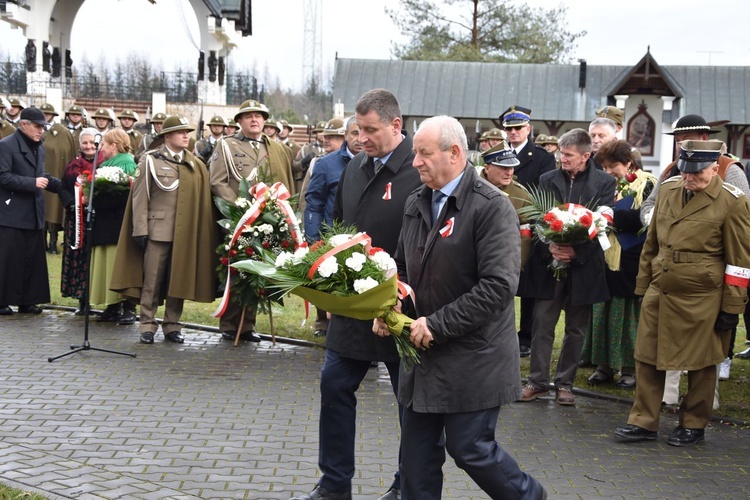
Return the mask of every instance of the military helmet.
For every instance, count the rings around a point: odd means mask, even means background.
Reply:
[[[323,132],[326,126],[327,122],[325,121],[320,121],[318,122],[317,122],[312,131],[312,133],[318,133]]]
[[[131,109],[123,109],[117,116],[118,119],[127,118],[133,119],[135,122],[139,121],[139,117],[138,114]]]
[[[250,112],[257,112],[261,113],[266,121],[270,115],[268,108],[263,104],[255,100],[251,99],[243,102],[234,117],[234,120],[237,121],[242,114]]]
[[[278,122],[273,120],[269,120],[265,122],[264,127],[272,127],[276,129],[278,134],[279,131],[280,132],[281,132],[281,128],[278,123]]]
[[[8,101],[11,107],[19,107],[23,109],[25,109],[27,106],[26,102],[19,98],[15,97],[9,97]]]
[[[488,140],[490,139],[497,140],[505,140],[506,137],[503,131],[498,128],[492,128],[486,132],[486,136],[484,137]]]
[[[193,131],[196,129],[190,125],[187,119],[181,116],[177,115],[171,115],[164,120],[161,131],[159,135],[163,136],[169,133],[179,131]]]
[[[79,105],[73,104],[67,110],[65,114],[68,115],[74,114],[83,115],[84,111],[83,107]]]
[[[290,133],[294,131],[294,128],[289,124],[287,120],[282,119],[277,121],[277,125],[278,125],[283,129],[288,129]]]
[[[236,129],[239,129],[239,127],[236,122],[233,118],[229,118],[228,120],[227,118],[227,127],[232,127]]]
[[[536,137],[535,142],[535,144],[539,145],[543,145],[547,143],[548,139],[548,136],[544,134],[540,134]]]
[[[166,114],[159,112],[160,113],[156,113],[151,119],[150,122],[153,123],[162,123],[166,120],[167,116]]]
[[[345,136],[346,129],[345,127],[344,120],[340,118],[333,118],[326,123],[321,133],[325,136]]]
[[[215,115],[209,120],[208,125],[211,126],[211,125],[226,126],[227,122],[223,117],[219,115]]]
[[[46,114],[50,114],[55,116],[59,116],[54,107],[51,103],[46,103],[39,107],[42,112]]]
[[[91,117],[95,119],[98,118],[102,118],[107,119],[111,121],[113,121],[112,117],[109,112],[106,108],[98,108]]]

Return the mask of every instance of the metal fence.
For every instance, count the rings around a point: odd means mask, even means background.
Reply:
[[[74,68],[53,79],[40,65],[35,72],[27,73],[26,64],[7,61],[0,63],[0,93],[7,95],[25,95],[29,93],[29,86],[36,88],[44,87],[61,88],[64,97],[69,98],[114,99],[128,101],[151,101],[153,92],[164,92],[168,102],[183,103],[196,103],[200,101],[198,74],[180,71],[170,72],[161,71],[155,74],[127,76],[112,74],[98,75],[88,68],[85,76]],[[251,98],[262,101],[264,97],[264,87],[259,85],[256,78],[248,74],[227,75],[225,82],[226,102],[230,105],[238,105],[246,99]]]

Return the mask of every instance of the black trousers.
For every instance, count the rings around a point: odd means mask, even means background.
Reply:
[[[404,409],[401,446],[402,459],[401,500],[432,500],[441,498],[443,486],[443,467],[446,449],[459,468],[463,469],[485,493],[494,499],[542,499],[544,490],[540,483],[530,475],[522,471],[513,457],[502,449],[495,440],[495,429],[499,413],[499,407],[479,411],[459,413],[418,413],[410,407]]]

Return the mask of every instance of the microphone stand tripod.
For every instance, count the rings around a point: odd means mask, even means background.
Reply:
[[[84,322],[84,339],[82,345],[71,345],[69,351],[59,355],[48,358],[48,362],[83,351],[97,351],[128,356],[135,358],[137,354],[92,347],[89,341],[90,305],[89,301],[90,297],[89,293],[90,285],[90,269],[92,246],[94,213],[93,204],[95,185],[95,179],[101,134],[95,135],[95,152],[92,167],[92,179],[90,183],[90,189],[86,211],[85,235],[84,244],[84,258],[87,263],[88,274],[84,291],[83,301],[85,305]]]

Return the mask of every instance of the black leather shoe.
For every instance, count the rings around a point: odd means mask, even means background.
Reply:
[[[629,443],[644,441],[652,441],[657,439],[657,432],[648,430],[632,424],[628,424],[615,430],[615,436],[619,438],[620,442]]]
[[[735,354],[735,357],[742,359],[750,359],[750,348],[747,349],[737,354]]]
[[[119,325],[130,325],[134,324],[137,318],[135,308],[135,306],[131,304],[123,305],[123,312],[118,322]]]
[[[314,336],[317,337],[325,337],[327,333],[327,330],[317,330],[314,332]]]
[[[113,304],[106,307],[99,317],[99,321],[104,322],[118,322],[122,316],[122,312],[121,303]]]
[[[400,489],[392,488],[390,488],[385,494],[381,496],[378,500],[400,500],[401,498]]]
[[[141,343],[148,344],[153,344],[154,342],[154,333],[150,332],[145,332],[141,334],[140,339]]]
[[[24,314],[41,314],[43,310],[43,309],[39,307],[36,305],[24,305],[18,307],[18,312]]]
[[[327,490],[317,485],[310,493],[292,497],[290,500],[351,500],[352,496],[350,491],[346,492],[335,492]]]
[[[519,345],[519,353],[521,358],[529,357],[531,354],[531,348],[528,346],[523,345]]]
[[[678,426],[667,439],[667,444],[674,446],[691,446],[704,441],[704,429],[691,429]]]
[[[245,332],[240,335],[240,340],[247,341],[257,342],[261,342],[261,337],[257,335],[257,333],[253,331],[248,331],[250,332]],[[236,337],[236,331],[223,331],[222,334],[222,339],[227,340],[234,341]]]
[[[165,334],[165,340],[169,341],[170,342],[177,343],[181,344],[184,343],[184,338],[181,334],[180,332],[174,331],[175,332],[170,332]]]
[[[2,305],[4,306],[0,306],[0,315],[11,315],[14,313],[12,309],[8,306],[6,305]]]

